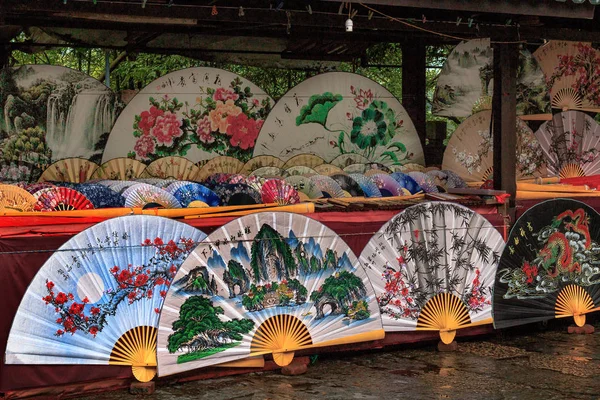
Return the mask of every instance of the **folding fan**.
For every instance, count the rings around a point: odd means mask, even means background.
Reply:
[[[296,166],[285,169],[282,174],[283,177],[296,176],[304,176],[309,177],[315,175],[319,175],[316,170],[312,168],[304,166]]]
[[[429,176],[424,173],[420,172],[408,172],[407,175],[413,179],[421,188],[425,193],[438,193],[439,191],[433,179]]]
[[[478,325],[492,323],[492,308],[491,301],[497,264],[505,243],[500,234],[485,218],[464,206],[443,202],[428,202],[409,207],[395,216],[376,233],[363,250],[360,259],[375,290],[382,316],[385,331],[403,331],[426,330],[439,331],[442,341],[447,344],[452,342],[457,329]]]
[[[541,146],[549,174],[566,178],[595,175],[600,173],[600,125],[591,117],[583,112],[573,111],[568,111],[555,114],[552,120],[545,123],[536,131],[535,135]]]
[[[180,269],[169,290],[160,319],[157,345],[159,375],[163,376],[247,357],[271,354],[278,365],[289,365],[296,350],[379,339],[384,336],[374,292],[362,267],[345,242],[334,232],[320,223],[302,215],[287,213],[258,213],[234,220],[214,232],[194,250]],[[200,316],[208,323],[196,323]]]
[[[401,196],[411,194],[408,190],[403,188],[396,180],[389,175],[383,174],[376,174],[369,177],[377,186],[383,197],[397,196]]]
[[[408,190],[411,194],[415,194],[419,192],[423,191],[419,184],[410,176],[401,172],[393,172],[390,176],[394,179],[404,188]]]
[[[430,177],[438,188],[438,189],[441,188],[445,189],[446,186],[447,176],[445,173],[439,170],[432,170],[428,171],[424,171],[426,175]]]
[[[259,192],[250,186],[243,184],[225,184],[223,185],[219,185],[214,188],[214,192],[219,198],[222,205],[230,206],[233,205],[244,205],[261,204],[262,202],[261,196]]]
[[[37,199],[36,203],[34,207],[36,211],[57,211],[80,210],[94,209],[93,204],[81,193],[73,189],[65,187],[54,187],[39,190],[34,195]]]
[[[493,175],[493,141],[490,133],[491,111],[482,111],[466,119],[455,131],[449,141],[444,154],[442,165],[442,169],[453,171],[466,181],[484,181]],[[544,175],[546,171],[543,152],[540,144],[533,133],[523,121],[517,119],[516,124],[517,137],[516,156],[517,160],[516,167],[516,174],[518,178]]]
[[[293,175],[295,176],[290,176],[284,179],[285,181],[293,186],[299,194],[301,193],[307,196],[308,199],[315,199],[324,197],[323,191],[319,190],[315,183],[311,181],[308,177],[297,175]]]
[[[92,175],[99,166],[91,161],[81,158],[67,158],[55,162],[44,171],[39,179],[39,182],[49,181],[68,182],[82,183],[90,179]]]
[[[25,293],[15,317],[8,340],[6,354],[6,364],[85,364],[130,365],[136,379],[149,382],[155,374],[156,358],[156,338],[160,311],[168,288],[179,267],[190,252],[206,235],[189,225],[156,216],[135,215],[111,219],[97,224],[73,237],[51,256],[38,272]]]
[[[350,174],[349,177],[355,181],[359,185],[365,196],[370,198],[373,197],[383,197],[381,192],[375,183],[372,179],[361,174]]]
[[[233,174],[228,177],[227,183],[233,184],[240,183],[247,184],[248,180],[248,178],[246,175],[238,174]]]
[[[347,173],[356,173],[363,174],[371,170],[377,170],[380,172],[390,173],[392,172],[390,168],[382,164],[376,163],[368,163],[366,164],[352,164],[344,168],[343,171]]]
[[[324,197],[335,198],[347,197],[338,183],[330,177],[321,175],[310,176],[310,181],[314,183],[317,189],[319,189],[324,195]]]
[[[370,177],[377,175],[384,175],[388,174],[388,173],[382,170],[374,169],[370,169],[366,171],[365,171],[363,175]]]
[[[248,176],[245,181],[246,182],[237,182],[247,185],[258,192],[259,194],[262,190],[262,185],[266,182],[267,178],[265,178],[257,176]],[[232,183],[234,182],[229,182]]]
[[[183,181],[173,183],[166,188],[166,191],[172,194],[180,203],[182,207],[190,207],[191,203],[198,201],[205,203],[208,206],[218,206],[220,203],[219,197],[214,192],[202,185],[198,183]]]
[[[237,159],[232,157],[224,156],[218,156],[206,162],[201,168],[195,180],[201,181],[216,173],[234,174],[239,172],[243,167],[244,163]]]
[[[172,156],[160,158],[154,161],[147,166],[144,173],[151,177],[162,178],[162,179],[173,178],[179,180],[195,180],[200,171],[200,168],[196,166],[193,162],[184,157]]]
[[[141,182],[131,181],[117,181],[108,185],[109,188],[114,191],[121,194],[123,193],[123,191],[130,187],[140,183]]]
[[[264,204],[272,203],[276,203],[280,205],[285,205],[296,204],[300,202],[298,193],[293,186],[280,179],[268,179],[262,186],[261,197]]]
[[[330,164],[337,166],[343,169],[348,166],[354,164],[366,164],[370,162],[369,159],[359,154],[353,153],[346,153],[338,156],[331,161]]]
[[[415,171],[418,172],[424,172],[425,168],[423,165],[413,163],[409,163],[402,166],[402,171],[400,171],[405,173]]]
[[[550,41],[534,52],[534,56],[544,73],[550,93],[552,107],[565,111],[575,109],[585,111],[600,112],[600,96],[597,89],[600,81],[596,68],[600,61],[600,54],[588,43],[561,41]]]
[[[181,205],[177,199],[171,194],[165,190],[159,188],[145,183],[137,183],[137,184],[129,187],[123,191],[121,195],[125,198],[125,207],[142,208],[153,208],[157,207],[172,208],[181,208]]]
[[[48,182],[40,182],[38,183],[34,183],[28,184],[25,188],[25,190],[29,192],[31,194],[33,194],[42,189],[51,188],[57,186],[53,184]]]
[[[344,172],[340,167],[330,164],[322,164],[315,167],[314,168],[314,169],[318,174],[323,175],[330,176],[334,174],[343,174]]]
[[[349,193],[351,197],[360,197],[365,196],[365,194],[361,187],[353,178],[348,175],[344,174],[335,174],[330,177],[337,182],[343,190]]]
[[[17,187],[18,186],[0,184],[0,212],[13,211],[25,212],[26,211],[33,211],[36,203],[36,198],[31,193],[24,189]]]
[[[231,176],[231,174],[225,173],[215,173],[202,180],[202,183],[208,187],[211,188],[221,184],[225,184],[229,183],[229,180]]]
[[[282,167],[282,169],[286,169],[297,166],[302,166],[311,168],[315,168],[317,166],[325,163],[324,159],[318,156],[311,154],[299,154],[288,159]]]
[[[282,168],[285,162],[277,157],[268,155],[264,155],[258,156],[252,158],[244,164],[242,168],[237,172],[247,175],[251,172],[259,168],[266,167],[273,167]]]
[[[146,168],[146,164],[134,159],[123,157],[119,157],[108,161],[99,166],[94,172],[90,178],[92,179],[128,180],[134,179],[140,177]]]
[[[448,170],[442,170],[442,172],[446,174],[447,179],[446,180],[446,187],[449,188],[466,188],[467,186],[464,180],[458,175],[452,171]]]
[[[140,178],[136,180],[139,183],[143,183],[151,185],[161,189],[163,189],[167,187],[171,184],[177,181],[178,180],[173,179],[151,178]]]
[[[595,210],[584,203],[569,199],[554,199],[539,203],[525,211],[516,222],[512,229],[500,261],[496,278],[493,309],[495,327],[500,328],[557,318],[573,316],[576,324],[580,327],[584,325],[587,313],[600,309],[600,216]]]
[[[100,208],[123,207],[125,203],[125,198],[115,191],[105,186],[98,184],[85,183],[77,185],[75,189],[86,197],[93,205],[96,209]]]
[[[252,171],[249,175],[249,176],[270,177],[280,177],[284,176],[284,172],[281,168],[275,167],[262,167]]]

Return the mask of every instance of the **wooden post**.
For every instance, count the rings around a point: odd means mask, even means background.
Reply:
[[[415,39],[401,44],[402,56],[402,104],[414,124],[422,145],[425,149],[426,127],[426,46],[421,40]]]
[[[9,58],[10,53],[8,48],[3,46],[0,46],[0,69],[1,69],[6,66],[8,66]]]
[[[494,62],[493,69],[494,87],[492,107],[493,111],[492,123],[493,141],[494,189],[503,190],[510,194],[509,211],[511,216],[515,206],[516,188],[516,92],[517,66],[519,51],[517,44],[498,43],[493,45],[493,58]]]

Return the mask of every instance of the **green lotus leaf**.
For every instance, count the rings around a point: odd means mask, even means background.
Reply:
[[[299,126],[299,125],[313,122],[318,123],[325,127],[329,111],[344,98],[339,94],[333,94],[329,92],[326,92],[321,95],[315,95],[311,96],[307,105],[303,106],[300,112],[296,119],[296,125]]]

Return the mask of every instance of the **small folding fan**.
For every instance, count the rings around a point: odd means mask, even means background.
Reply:
[[[390,176],[394,179],[404,188],[408,190],[411,194],[415,194],[424,190],[420,186],[412,177],[407,174],[400,172],[393,172]]]
[[[366,164],[370,162],[369,159],[359,154],[353,153],[345,153],[347,154],[342,154],[333,159],[330,164],[337,166],[343,169],[348,166],[354,164]]]
[[[219,206],[220,200],[218,196],[213,191],[198,183],[183,181],[173,183],[166,188],[166,191],[172,194],[180,203],[182,207],[189,207],[191,203],[199,200],[209,206]]]
[[[539,203],[525,211],[514,225],[499,263],[494,290],[493,314],[495,327],[500,328],[552,319],[572,316],[578,326],[584,326],[586,314],[600,309],[600,216],[595,210],[584,203],[569,199],[554,199]]]
[[[335,174],[330,177],[337,182],[343,190],[349,193],[353,197],[361,197],[366,195],[360,186],[353,178],[348,175],[344,174]]]
[[[274,156],[266,155],[258,156],[252,158],[244,164],[242,168],[237,172],[247,175],[251,172],[259,168],[266,167],[273,167],[282,168],[285,163],[284,161]]]
[[[443,202],[428,202],[409,207],[395,216],[376,233],[363,250],[360,259],[375,290],[381,311],[384,329],[389,332],[422,330],[439,331],[441,339],[446,344],[453,342],[457,329],[492,323],[492,291],[496,274],[496,267],[504,246],[502,236],[485,218],[464,206]]]
[[[33,211],[36,203],[36,198],[31,193],[24,189],[17,187],[18,186],[0,184],[0,212],[3,213],[8,211],[11,212],[17,211],[22,212],[29,211]]]
[[[93,205],[96,209],[100,208],[123,207],[125,203],[125,198],[115,191],[105,186],[98,184],[84,183],[76,186],[75,190],[83,194]]]
[[[226,156],[217,156],[209,161],[201,167],[197,176],[195,180],[202,181],[212,175],[216,173],[234,174],[239,172],[243,167],[244,163],[237,159],[232,157]]]
[[[146,168],[145,164],[137,160],[124,157],[120,157],[108,161],[99,166],[94,172],[91,177],[91,179],[130,180],[140,177]]]
[[[160,319],[157,346],[159,377],[252,356],[271,354],[278,365],[285,366],[293,360],[294,352],[303,349],[374,340],[383,338],[381,320],[374,293],[362,267],[345,242],[334,232],[321,223],[301,215],[289,213],[258,213],[234,220],[215,231],[198,246],[181,267],[168,292]]]
[[[238,174],[233,174],[228,177],[227,183],[233,184],[240,183],[247,184],[248,180],[248,178],[246,175]]]
[[[179,267],[188,254],[205,235],[189,225],[156,216],[135,215],[110,219],[92,226],[72,238],[49,258],[29,285],[16,314],[8,339],[6,354],[6,364],[85,364],[130,365],[136,378],[141,381],[150,381],[156,373],[156,338],[160,311],[168,288]]]
[[[422,172],[409,172],[405,175],[407,175],[413,179],[421,188],[425,193],[438,193],[439,191],[433,179],[429,176]]]
[[[57,186],[53,184],[48,182],[40,182],[38,183],[32,183],[27,185],[24,189],[30,193],[30,194],[34,194],[40,190],[55,187]]]
[[[330,164],[322,164],[315,167],[314,168],[314,169],[317,173],[321,175],[330,176],[334,174],[343,174],[344,172],[340,167]]]
[[[80,210],[86,210],[94,208],[93,204],[81,193],[73,189],[65,187],[55,187],[38,190],[34,195],[37,199],[36,203],[34,207],[36,211],[57,211]]]
[[[312,168],[304,166],[295,166],[284,170],[282,175],[283,177],[296,176],[304,176],[308,177],[320,174],[315,170]]]
[[[282,168],[283,170],[296,166],[303,166],[313,168],[317,166],[325,163],[324,159],[318,156],[311,154],[300,154],[295,156],[294,156],[286,161]]]
[[[207,186],[211,188],[221,184],[225,184],[229,183],[230,177],[233,175],[226,173],[215,173],[202,180],[202,183]]]
[[[413,163],[409,163],[402,166],[401,171],[402,172],[404,173],[416,171],[417,172],[424,172],[425,168],[423,165]]]
[[[373,170],[377,170],[380,172],[390,173],[392,172],[390,168],[382,164],[376,163],[368,163],[364,164],[352,164],[342,169],[344,172],[349,174],[354,173],[364,174],[368,171]]]
[[[485,181],[493,175],[493,139],[490,132],[491,116],[491,111],[482,111],[466,119],[455,131],[449,141],[444,154],[442,165],[442,169],[453,171],[466,181]],[[545,175],[546,171],[543,152],[540,144],[533,133],[523,121],[517,118],[516,125],[517,138],[516,155],[517,160],[516,167],[516,174],[518,178],[541,176]]]
[[[161,189],[165,189],[167,187],[171,184],[177,181],[177,180],[170,178],[172,179],[154,178],[142,178],[135,180],[139,183],[145,183],[156,187]]]
[[[264,204],[272,203],[276,203],[280,205],[288,205],[300,203],[300,199],[298,193],[293,186],[280,179],[268,179],[262,186],[261,197]]]
[[[446,188],[447,175],[443,172],[439,170],[432,170],[428,171],[425,171],[425,174],[431,178],[436,186],[445,190]]]
[[[383,197],[397,196],[401,196],[406,195],[411,193],[408,190],[403,188],[396,180],[389,175],[385,174],[376,174],[369,177],[377,186],[381,193]]]
[[[310,176],[310,181],[314,183],[317,188],[324,194],[324,197],[335,198],[347,197],[338,183],[330,177],[321,175]]]
[[[600,112],[600,97],[597,88],[600,83],[600,78],[596,70],[597,66],[600,62],[600,54],[589,43],[562,41],[550,41],[534,52],[534,56],[545,74],[546,80],[550,93],[552,107],[563,111],[574,110]]]
[[[214,188],[214,192],[220,199],[221,204],[226,206],[237,205],[244,205],[261,204],[262,202],[261,196],[259,192],[250,186],[243,184],[225,184],[223,185],[219,185]]]
[[[88,181],[99,166],[96,164],[86,159],[80,158],[67,158],[57,161],[48,167],[47,167],[39,179],[39,182],[50,181],[82,183]]]
[[[124,190],[141,182],[131,181],[116,181],[114,182],[109,184],[108,187],[112,190],[118,193],[122,194]]]
[[[293,176],[283,179],[288,183],[294,187],[299,193],[303,193],[305,195],[310,199],[315,199],[324,197],[323,191],[319,190],[315,183],[310,180],[310,178],[298,175]]]
[[[541,145],[549,175],[567,178],[600,174],[600,125],[591,117],[583,112],[575,111],[568,111],[555,114],[552,120],[544,123],[534,134]]]
[[[446,187],[449,188],[466,188],[467,186],[465,181],[458,175],[452,171],[448,170],[442,170],[442,172],[446,174]]]
[[[284,172],[281,168],[275,167],[262,167],[253,171],[248,175],[251,176],[256,176],[268,178],[271,177],[280,177],[284,176]]]
[[[142,208],[153,208],[157,207],[172,208],[181,208],[181,205],[177,199],[171,194],[165,190],[159,188],[145,183],[137,183],[137,184],[129,187],[123,191],[121,195],[125,198],[125,207]]]
[[[372,179],[361,174],[350,174],[349,177],[355,181],[359,185],[363,192],[365,196],[370,198],[373,197],[383,197],[381,192],[375,183]]]
[[[171,156],[158,159],[149,164],[144,172],[147,176],[165,179],[172,178],[179,180],[195,180],[200,171],[200,168],[196,166],[193,162],[183,157],[174,156]]]

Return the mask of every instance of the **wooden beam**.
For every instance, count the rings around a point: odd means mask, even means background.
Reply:
[[[402,59],[402,104],[410,117],[415,127],[420,139],[422,147],[425,148],[426,130],[426,47],[422,41],[417,40],[415,41],[401,43]]]
[[[519,50],[517,44],[495,43],[493,47],[493,68],[494,88],[492,104],[493,160],[494,169],[493,173],[494,189],[503,190],[510,194],[509,207],[514,209],[516,193],[516,94],[517,69]]]

